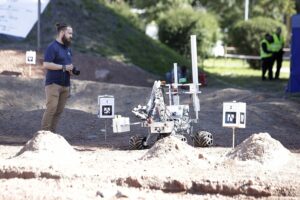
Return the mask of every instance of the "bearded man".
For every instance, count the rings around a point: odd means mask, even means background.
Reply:
[[[72,39],[73,31],[72,26],[63,23],[56,24],[57,35],[55,40],[51,43],[50,43],[45,52],[44,57],[43,67],[47,70],[45,82],[46,105],[46,109],[43,115],[41,126],[41,130],[49,130],[55,132],[59,118],[64,109],[66,102],[70,92],[70,76],[72,73],[73,68],[72,61],[72,53],[70,47]]]

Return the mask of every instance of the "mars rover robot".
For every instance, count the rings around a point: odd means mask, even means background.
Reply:
[[[152,90],[150,98],[147,104],[143,106],[139,105],[131,111],[142,121],[142,127],[148,127],[148,136],[132,136],[129,141],[129,145],[130,149],[142,149],[147,147],[152,136],[156,135],[156,140],[158,140],[169,135],[177,137],[181,140],[187,142],[186,136],[190,137],[194,145],[204,147],[211,146],[213,143],[212,135],[207,131],[194,132],[192,124],[198,122],[198,113],[200,110],[200,103],[198,95],[201,93],[199,90],[197,60],[196,36],[191,36],[192,64],[192,71],[193,83],[183,84],[178,84],[177,71],[177,64],[174,62],[174,83],[169,84],[159,81],[155,81]],[[195,115],[194,119],[192,119],[189,105],[180,104],[179,99],[183,94],[192,97],[193,107]],[[168,104],[164,101],[168,95]],[[182,90],[183,87],[188,88],[188,90]]]

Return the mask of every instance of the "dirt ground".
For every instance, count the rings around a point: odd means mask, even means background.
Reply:
[[[131,135],[146,135],[147,130],[139,125],[131,126],[131,131],[127,133],[112,133],[111,120],[107,120],[107,137],[105,142],[105,120],[97,118],[97,96],[106,94],[115,96],[116,114],[130,117],[131,122],[139,122],[130,111],[137,104],[145,104],[151,92],[151,82],[157,78],[135,67],[91,56],[78,55],[77,60],[78,66],[90,66],[86,75],[82,72],[82,78],[72,81],[71,96],[59,124],[57,135],[46,133],[37,135],[45,105],[43,71],[35,67],[30,78],[26,75],[28,68],[23,63],[24,52],[14,51],[0,51],[0,56],[10,58],[0,60],[0,121],[0,199],[232,199],[251,199],[259,197],[269,199],[300,199],[300,113],[299,115],[300,103],[298,98],[284,98],[284,91],[270,92],[261,92],[231,88],[222,89],[214,87],[203,87],[200,97],[201,104],[200,119],[194,126],[194,130],[205,130],[211,132],[214,138],[214,146],[210,148],[196,148],[173,138],[167,138],[150,145],[149,149],[137,151],[128,151],[128,142]],[[247,103],[247,120],[246,128],[237,130],[235,149],[231,149],[232,139],[232,129],[222,127],[222,103],[234,100]],[[18,154],[29,139],[34,146],[28,146]],[[190,103],[190,98],[181,99],[183,103]],[[21,72],[19,74],[7,72]],[[42,136],[35,140],[38,135]]]

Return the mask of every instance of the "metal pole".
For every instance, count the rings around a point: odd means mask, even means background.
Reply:
[[[233,127],[232,130],[233,130],[232,143],[232,148],[236,147],[235,146],[235,127]]]
[[[40,21],[41,7],[41,0],[38,0],[38,14],[37,29],[37,51],[41,50],[40,49]]]
[[[246,22],[248,20],[249,12],[249,0],[245,0],[245,15],[244,18]]]
[[[172,96],[171,92],[172,94],[171,87],[171,82],[168,87],[169,93],[169,104],[171,107],[172,103]]]
[[[32,67],[30,63],[29,70],[29,76],[30,78],[32,73],[31,70],[32,72]]]
[[[173,67],[174,74],[173,72],[174,76],[174,92],[172,96],[173,100],[173,104],[175,105],[179,105],[179,101],[178,90],[178,70],[177,63],[174,63],[174,69]]]
[[[198,72],[197,55],[197,48],[196,35],[191,35],[191,51],[192,67],[192,76],[193,82],[195,85],[197,89],[198,87]]]
[[[178,80],[178,70],[177,63],[174,63],[173,73],[174,71],[173,75],[174,73],[174,86],[177,90]]]
[[[105,119],[105,141],[106,143],[107,131],[107,119]]]
[[[198,72],[197,55],[197,46],[196,35],[191,35],[191,50],[192,68],[192,72],[193,86],[192,86],[194,91],[193,96],[194,111],[195,111],[196,118],[198,121],[198,113],[200,110],[200,102],[198,96],[198,90],[199,92],[198,83],[199,83],[198,78]]]

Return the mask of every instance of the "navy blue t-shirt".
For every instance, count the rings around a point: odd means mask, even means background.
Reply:
[[[72,63],[72,54],[71,49],[60,43],[55,40],[51,43],[49,45],[46,50],[44,57],[44,62],[48,62],[57,64],[62,65],[68,65]],[[68,71],[63,72],[63,70],[51,70],[47,69],[47,71],[45,85],[49,85],[54,83],[63,86],[70,86],[70,75]]]

